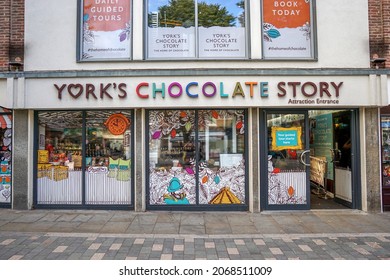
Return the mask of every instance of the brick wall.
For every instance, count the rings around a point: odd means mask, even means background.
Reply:
[[[375,53],[381,58],[385,58],[388,60],[386,62],[379,65],[380,68],[390,68],[390,0],[368,0],[369,8],[369,22],[370,32],[369,36],[370,44],[370,57],[372,58]]]
[[[24,57],[24,0],[0,0],[0,71],[9,71],[9,62],[14,62],[18,58],[20,58],[22,64],[23,63]]]

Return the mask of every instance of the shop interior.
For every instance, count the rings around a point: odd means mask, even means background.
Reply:
[[[316,172],[316,167],[313,158],[320,158],[326,160],[324,179],[322,184],[315,180],[315,174],[311,174],[311,193],[310,200],[311,209],[342,209],[351,207],[352,201],[352,176],[351,153],[351,111],[347,110],[343,111],[336,111],[314,110],[309,112],[310,150],[311,160],[310,172]]]

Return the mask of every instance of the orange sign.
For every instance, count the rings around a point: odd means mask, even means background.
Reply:
[[[130,19],[130,0],[84,0],[84,14],[83,12],[84,21],[87,21],[89,25],[89,29],[95,31],[111,31],[118,30],[126,28],[126,23],[129,23]]]
[[[310,22],[310,1],[306,0],[280,1],[282,0],[263,0],[263,22],[271,24],[277,28],[295,28],[303,26],[306,23]]]

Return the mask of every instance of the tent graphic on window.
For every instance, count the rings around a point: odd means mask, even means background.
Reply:
[[[231,191],[229,187],[223,187],[220,191],[210,202],[210,204],[240,204],[241,202]]]

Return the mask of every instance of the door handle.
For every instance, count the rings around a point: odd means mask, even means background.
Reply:
[[[302,152],[300,156],[301,165],[302,164],[305,166],[310,166],[310,162],[309,164],[305,162],[304,157],[304,156],[306,153],[310,153],[310,150],[306,150]]]

